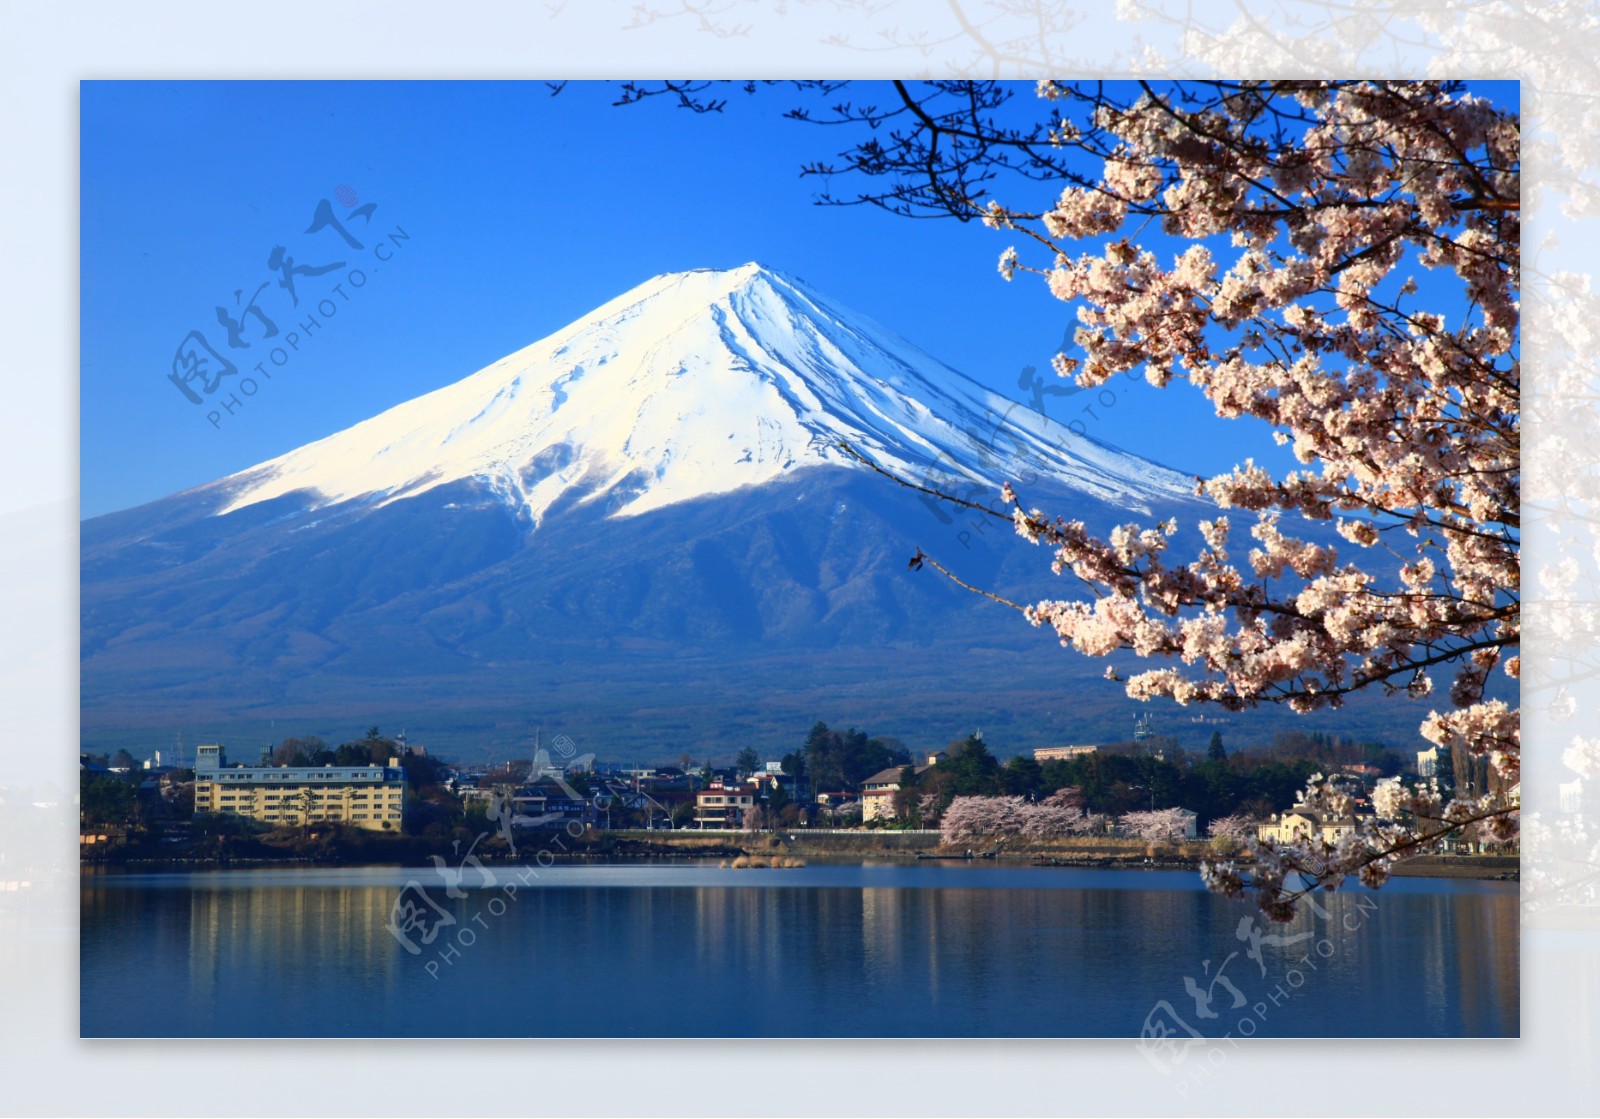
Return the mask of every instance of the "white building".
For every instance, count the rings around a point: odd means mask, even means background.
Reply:
[[[1350,821],[1324,818],[1322,814],[1304,805],[1297,805],[1280,816],[1275,815],[1268,821],[1257,825],[1258,838],[1286,843],[1301,837],[1320,838],[1330,845],[1338,843],[1339,839],[1353,830],[1354,826]]]
[[[1098,748],[1094,745],[1068,745],[1048,747],[1035,748],[1033,755],[1035,761],[1041,764],[1056,760],[1066,760],[1095,753]]]
[[[900,783],[902,773],[908,766],[890,766],[867,778],[862,785],[861,800],[864,823],[877,819],[894,819],[894,796],[902,787]],[[911,767],[915,777],[919,777],[930,768],[937,764],[945,756],[943,752],[928,754],[926,764]]]
[[[731,786],[715,780],[710,786],[696,793],[696,813],[694,819],[697,828],[732,829],[742,828],[745,814],[754,808],[756,797],[755,788],[747,786]]]

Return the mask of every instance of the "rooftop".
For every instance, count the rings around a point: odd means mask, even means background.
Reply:
[[[877,784],[898,783],[900,775],[907,766],[899,765],[886,768],[863,780],[863,787]],[[933,766],[925,764],[911,766],[915,775],[919,776]]]
[[[304,767],[234,767],[223,769],[202,769],[197,771],[197,779],[229,783],[244,783],[379,782],[404,780],[404,770],[397,767],[373,766],[355,767],[322,766]]]

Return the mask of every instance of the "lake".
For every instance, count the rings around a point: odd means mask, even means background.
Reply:
[[[546,1037],[697,1036],[902,1037],[1139,1037],[1142,1029],[1181,1037],[1505,1037],[1519,1034],[1518,886],[1512,883],[1400,878],[1379,891],[1340,890],[1287,926],[1268,926],[1250,904],[1206,893],[1193,872],[1080,869],[983,863],[872,861],[753,871],[679,860],[615,865],[493,866],[449,883],[430,867],[268,868],[149,873],[86,868],[81,897],[81,1032],[83,1036]]]

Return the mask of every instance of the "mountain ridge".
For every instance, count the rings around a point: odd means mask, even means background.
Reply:
[[[836,447],[846,440],[889,470],[932,488],[993,495],[1011,479],[1030,503],[1084,520],[1094,530],[1181,513],[1180,550],[1199,541],[1192,524],[1213,508],[1192,496],[1192,478],[1085,438],[989,390],[798,281],[753,265],[655,277],[560,330],[466,377],[259,465],[173,496],[81,522],[81,728],[97,747],[170,740],[170,732],[273,735],[286,722],[310,732],[332,713],[362,712],[363,725],[404,722],[444,743],[470,741],[486,727],[583,726],[615,750],[694,749],[742,735],[775,750],[775,718],[850,718],[904,735],[978,725],[1014,728],[1020,744],[1124,735],[1134,705],[1100,677],[1105,664],[1061,653],[1051,635],[905,561],[921,548],[942,557],[967,580],[1021,601],[1073,593],[1009,526],[894,485]]]

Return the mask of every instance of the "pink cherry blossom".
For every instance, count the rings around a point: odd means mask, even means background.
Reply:
[[[1339,844],[1255,842],[1206,880],[1226,893],[1251,888],[1268,916],[1288,920],[1305,883],[1330,888],[1351,877],[1381,885],[1394,859],[1436,849],[1462,833],[1498,842],[1517,833],[1520,712],[1486,694],[1492,674],[1520,675],[1520,118],[1441,82],[1296,82],[1197,83],[1164,93],[1147,86],[1125,104],[1051,81],[1039,86],[1054,108],[1087,110],[1052,135],[1097,165],[1066,185],[1038,221],[995,202],[987,212],[993,228],[1025,232],[1049,254],[1032,266],[1016,247],[1001,260],[1007,278],[1032,270],[1081,322],[1059,371],[1091,389],[1122,373],[1162,386],[1185,380],[1222,416],[1262,420],[1302,466],[1279,477],[1250,459],[1196,486],[1224,512],[1197,525],[1206,548],[1190,560],[1169,555],[1173,525],[1119,525],[1101,540],[1079,522],[1026,506],[1011,484],[1000,491],[1017,534],[1049,552],[1051,568],[1091,592],[1019,606],[1026,618],[1084,656],[1131,652],[1168,663],[1126,676],[1127,695],[1243,709],[1272,701],[1303,713],[1339,707],[1352,691],[1377,689],[1434,703],[1419,733],[1448,750],[1490,760],[1492,781],[1441,804],[1434,793],[1385,785],[1381,816],[1357,818]],[[1133,240],[1150,220],[1189,245],[1159,253]],[[1328,522],[1343,542],[1337,547],[1301,532],[1306,521]],[[1307,802],[1337,807],[1340,793],[1317,782]],[[1435,695],[1433,673],[1449,674],[1448,697]],[[1541,572],[1548,589],[1577,572]]]

